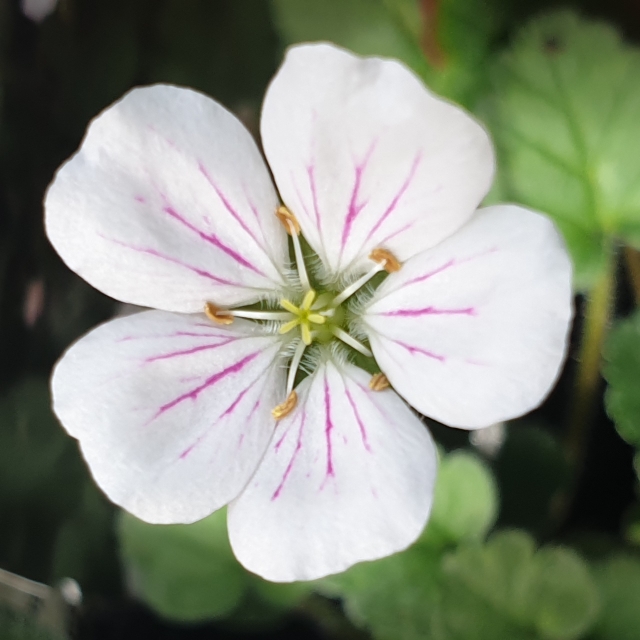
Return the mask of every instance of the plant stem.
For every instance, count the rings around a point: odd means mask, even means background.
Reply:
[[[568,461],[573,469],[574,479],[580,475],[588,442],[588,438],[597,402],[599,387],[601,383],[600,370],[602,348],[606,336],[614,301],[616,256],[613,244],[611,242],[606,250],[605,265],[603,272],[588,295],[586,301],[583,330],[579,354],[574,394],[565,445]]]
[[[421,48],[426,58],[434,68],[442,70],[446,65],[446,56],[439,40],[438,29],[439,7],[439,0],[420,0],[420,7],[423,23],[421,42]]]
[[[625,247],[624,252],[625,259],[630,282],[633,290],[636,305],[640,306],[640,251],[637,250],[630,247]]]

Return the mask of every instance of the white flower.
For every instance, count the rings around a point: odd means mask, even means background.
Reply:
[[[476,209],[491,184],[495,157],[484,129],[458,108],[430,94],[412,73],[397,61],[357,57],[327,44],[292,47],[266,95],[260,124],[265,153],[282,201],[293,215],[279,208],[279,198],[257,146],[236,118],[211,99],[191,90],[162,85],[133,90],[93,121],[79,152],[60,169],[46,196],[47,235],[70,268],[100,290],[121,301],[160,309],[106,322],[73,345],[57,365],[52,381],[55,411],[70,434],[77,438],[95,479],[112,500],[140,518],[157,523],[192,522],[227,504],[230,539],[237,557],[249,569],[273,581],[312,579],[403,549],[417,538],[429,515],[436,469],[435,447],[423,424],[401,398],[420,412],[452,426],[473,429],[517,416],[536,406],[552,386],[562,360],[571,313],[570,264],[558,233],[545,217],[512,205]],[[351,361],[371,355],[366,341],[394,392],[380,375],[374,379]],[[305,265],[295,226],[318,257]],[[391,273],[371,295],[371,281],[384,268]],[[296,260],[291,268],[286,230],[291,231]],[[299,366],[310,374],[297,384]]]

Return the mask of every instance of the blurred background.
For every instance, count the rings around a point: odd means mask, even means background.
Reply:
[[[640,640],[640,505],[638,498],[640,422],[640,245],[640,5],[638,0],[584,0],[570,4],[535,0],[57,0],[0,0],[0,639],[160,639],[259,638],[497,640]],[[429,422],[442,454],[433,518],[418,542],[407,551],[311,584],[273,585],[245,572],[233,557],[227,540],[224,511],[191,526],[151,526],[117,510],[93,483],[74,441],[66,435],[51,412],[48,382],[51,367],[71,341],[118,312],[118,306],[66,269],[47,241],[42,226],[42,197],[57,167],[78,147],[89,120],[133,86],[165,81],[200,89],[229,108],[257,135],[262,96],[289,43],[325,39],[362,53],[401,58],[435,91],[471,110],[490,129],[498,150],[499,175],[488,202],[515,201],[549,214],[563,231],[575,266],[576,318],[567,365],[546,404],[529,416],[470,435]]]

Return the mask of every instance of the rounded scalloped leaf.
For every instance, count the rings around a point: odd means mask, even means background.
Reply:
[[[429,523],[421,539],[426,544],[445,545],[465,540],[482,539],[495,523],[498,509],[498,489],[491,472],[485,463],[475,455],[466,451],[457,451],[442,458],[439,465],[433,507]]]
[[[179,621],[194,622],[227,616],[240,604],[249,582],[249,576],[234,558],[228,540],[226,528],[226,513],[223,509],[200,521],[189,525],[152,525],[137,519],[126,512],[122,512],[118,528],[122,556],[129,585],[133,592],[162,616]]]
[[[327,578],[315,583],[316,589],[330,597],[342,597],[345,613],[355,625],[369,629],[376,640],[421,640],[431,637],[432,618],[439,595],[440,560],[441,556],[438,550],[422,545],[414,545],[405,551],[380,560],[358,564],[342,574]]]
[[[603,270],[606,237],[615,236],[636,247],[640,238],[640,169],[637,162],[637,150],[640,146],[640,52],[622,41],[618,33],[609,25],[582,19],[570,11],[559,11],[536,18],[522,30],[511,47],[497,62],[492,73],[494,90],[483,109],[498,146],[502,195],[549,214],[562,230],[574,260],[577,286],[588,288]]]
[[[543,638],[551,640],[568,640],[580,638],[593,622],[598,610],[597,590],[584,563],[573,551],[560,548],[544,548],[536,552],[533,538],[518,530],[497,533],[483,546],[476,545],[464,546],[444,558],[442,567],[444,576],[441,606],[436,619],[442,638],[475,638],[479,640],[491,640],[497,637],[522,638]]]
[[[595,619],[599,608],[599,598],[597,589],[585,563],[575,552],[568,548],[541,548],[534,557],[533,591],[529,603],[535,613],[535,626],[542,637],[557,640],[583,637],[583,633],[591,626]]]
[[[609,335],[604,350],[604,364],[602,372],[608,384],[605,396],[605,404],[607,412],[615,423],[618,431],[623,438],[636,447],[640,447],[640,395],[639,391],[640,371],[640,312],[636,312],[632,317],[618,322],[614,326]]]
[[[640,558],[629,556],[618,556],[596,566],[594,572],[595,578],[599,588],[602,602],[601,611],[594,629],[593,640],[637,640],[640,627]]]

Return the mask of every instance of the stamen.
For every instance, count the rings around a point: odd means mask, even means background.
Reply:
[[[224,325],[229,325],[233,323],[233,316],[230,312],[226,310],[222,310],[211,302],[207,302],[205,305],[204,312],[207,317],[212,321],[217,324]]]
[[[277,311],[261,311],[239,310],[229,310],[227,313],[232,316],[235,317],[257,320],[286,321],[291,319],[291,313],[285,311],[281,312]]]
[[[297,405],[297,394],[295,390],[292,390],[289,394],[286,400],[272,409],[272,415],[274,419],[279,420],[290,414]]]
[[[299,239],[298,235],[299,231],[299,224],[298,227],[298,233],[295,233],[295,225],[289,220],[288,222],[291,233],[295,256],[298,276],[303,289],[307,290],[311,290],[311,288]],[[314,296],[315,298],[315,291]]]
[[[299,223],[293,213],[285,206],[281,204],[277,209],[275,214],[290,235],[298,235],[301,229]],[[291,225],[293,225],[293,229],[291,229]]]
[[[286,388],[288,396],[293,389],[296,374],[301,361],[301,359],[307,345],[303,341],[299,341],[297,345],[294,354],[290,363],[288,375],[287,380],[287,386]]]
[[[384,264],[376,264],[370,271],[351,284],[331,301],[330,306],[335,307],[339,305],[361,288],[368,281],[385,268]]]
[[[343,330],[338,327],[332,327],[332,331],[333,335],[362,354],[367,357],[372,357],[372,352],[364,345],[349,334]]]
[[[387,378],[384,374],[380,372],[373,375],[369,382],[369,386],[371,390],[376,391],[381,391],[390,387],[390,384]]]
[[[293,243],[297,269],[300,282],[305,290],[311,289],[298,236],[299,236],[301,229],[300,225],[295,216],[286,206],[282,205],[277,208],[275,214],[292,238]]]
[[[374,261],[381,264],[382,267],[389,273],[393,273],[399,271],[402,265],[402,264],[389,250],[382,248],[376,248],[370,253],[369,258]]]

